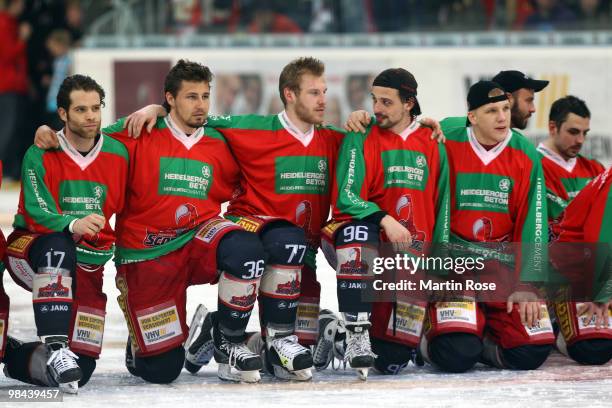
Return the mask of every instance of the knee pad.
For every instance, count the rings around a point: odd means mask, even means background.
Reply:
[[[229,274],[241,279],[255,279],[260,277],[263,272],[265,265],[265,254],[263,246],[256,234],[241,230],[235,230],[226,234],[220,241],[217,251],[217,260],[218,268]]]
[[[87,384],[91,377],[96,367],[96,360],[92,357],[85,355],[77,353],[78,358],[77,362],[82,372],[82,377],[78,384],[80,388],[81,387]]]
[[[260,234],[263,245],[268,258],[267,262],[272,265],[303,266],[307,245],[305,233],[303,229],[288,223],[282,222],[269,224]]]
[[[460,373],[467,371],[473,367],[479,360],[483,347],[482,342],[479,337],[473,334],[465,333],[450,333],[437,336],[430,341],[429,348],[429,355],[432,362],[442,370],[447,372]]]
[[[159,384],[167,384],[173,382],[180,375],[184,362],[184,348],[180,346],[158,355],[146,357],[136,357],[135,361],[137,373],[146,381]]]
[[[605,364],[612,359],[612,339],[588,339],[575,342],[572,346],[567,346],[567,351],[569,356],[578,363],[588,365],[601,365]]]
[[[374,364],[375,368],[380,372],[384,374],[393,375],[399,374],[403,369],[407,367],[415,350],[405,345],[404,345],[383,340],[376,338],[371,338],[372,351],[377,355]]]
[[[32,267],[36,273],[44,273],[55,272],[58,268],[64,276],[73,276],[76,269],[77,256],[76,255],[76,246],[73,240],[67,233],[61,232],[56,232],[43,235],[36,239],[29,251],[29,259]]]
[[[522,346],[512,348],[501,349],[503,363],[506,368],[518,370],[533,370],[539,368],[544,363],[552,349],[552,345],[526,345]]]

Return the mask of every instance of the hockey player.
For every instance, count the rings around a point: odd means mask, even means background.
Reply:
[[[492,81],[498,83],[509,95],[511,106],[511,128],[523,130],[527,127],[529,118],[536,112],[535,101],[535,93],[542,91],[549,83],[549,81],[543,80],[537,80],[529,77],[520,71],[512,70],[505,70],[500,72],[493,77]],[[347,130],[363,132],[364,126],[368,124],[371,119],[368,113],[364,111],[358,111],[351,114],[345,126]],[[463,126],[466,119],[465,117],[453,117],[446,119],[446,126]]]
[[[549,117],[549,137],[537,147],[538,151],[541,155],[547,190],[547,200],[549,223],[549,240],[555,241],[559,232],[559,223],[563,212],[567,206],[587,183],[606,169],[598,162],[587,158],[579,154],[590,127],[590,113],[584,101],[574,96],[566,96],[555,101],[551,107]],[[574,295],[564,290],[557,292],[556,301],[552,303],[560,330],[557,336],[557,348],[563,353],[584,364],[605,362],[609,360],[609,354],[605,350],[605,343],[610,343],[608,330],[600,331],[592,321],[587,327],[576,326],[581,330],[589,332],[588,336],[577,336],[566,328],[576,325],[576,316],[581,319],[580,308],[587,308],[586,304],[578,308],[575,302],[569,302]],[[596,337],[599,333],[603,337]],[[568,339],[571,345],[567,346]]]
[[[417,97],[417,83],[412,74],[401,68],[385,70],[374,79],[371,91],[376,124],[368,127],[365,133],[350,133],[345,137],[339,155],[334,188],[334,218],[323,230],[323,248],[337,274],[340,320],[329,311],[321,311],[319,339],[314,351],[315,367],[324,369],[336,355],[342,356],[363,380],[367,377],[369,367],[374,366],[382,373],[397,374],[408,362],[419,342],[426,305],[400,301],[368,303],[362,300],[363,287],[372,284],[372,261],[382,241],[406,246],[406,250],[421,253],[428,244],[448,242],[449,207],[448,167],[444,145],[430,141],[432,130],[421,126],[415,119],[421,112]]]
[[[5,267],[3,262],[6,248],[6,240],[1,229],[0,232],[0,361],[2,361],[4,356],[7,345],[8,321],[10,305],[10,301],[4,289],[2,279]],[[0,187],[2,182],[2,161],[0,161]]]
[[[131,373],[153,383],[170,383],[178,377],[184,364],[185,354],[183,345],[189,331],[185,321],[186,290],[189,285],[219,282],[218,311],[210,327],[215,359],[219,365],[218,376],[226,381],[258,382],[262,362],[258,355],[249,351],[245,344],[245,330],[254,304],[265,262],[263,247],[255,237],[233,222],[218,217],[221,203],[231,198],[238,180],[238,168],[222,135],[205,125],[209,106],[211,71],[201,64],[180,60],[166,76],[164,87],[168,115],[156,121],[150,134],[144,134],[137,139],[128,138],[123,118],[112,126],[103,129],[103,133],[119,138],[125,143],[131,160],[125,210],[117,217],[116,283],[121,293],[118,300],[126,319],[130,335],[126,351],[126,364]]]
[[[279,80],[279,93],[286,109],[277,115],[267,116],[252,115],[209,118],[209,125],[217,128],[227,139],[240,167],[242,175],[239,192],[231,201],[226,216],[249,230],[258,234],[264,244],[269,260],[260,291],[260,308],[268,361],[275,375],[283,379],[306,380],[311,378],[312,359],[310,351],[302,346],[316,343],[320,289],[315,272],[315,255],[320,242],[321,229],[328,216],[333,175],[338,147],[343,136],[341,132],[321,125],[324,117],[326,84],[323,63],[314,58],[298,58],[283,68]],[[191,371],[197,371],[207,360],[208,341],[205,329],[202,336],[190,336],[185,366]],[[129,125],[137,134],[143,125],[161,112],[155,106],[144,109],[132,117]],[[192,326],[190,333],[196,333],[200,325],[210,325],[202,314],[196,314],[194,321],[202,324]],[[249,344],[256,345],[260,337],[254,335]],[[300,237],[295,226],[305,232],[305,239]],[[293,333],[300,339],[298,345]],[[430,120],[427,124],[438,125]]]
[[[535,102],[535,93],[542,91],[550,82],[546,80],[537,80],[529,77],[522,72],[515,70],[503,70],[493,77],[492,81],[498,83],[502,87],[505,92],[510,93],[511,111],[511,128],[522,130],[526,129],[529,119],[536,111]]]
[[[606,169],[598,162],[587,158],[579,154],[590,128],[590,112],[583,100],[571,95],[556,100],[551,106],[549,116],[549,137],[537,146],[537,150],[541,155],[547,190],[547,198],[549,222],[556,224],[562,212],[569,203],[588,182]]]
[[[104,104],[104,91],[92,78],[74,74],[63,81],[57,95],[58,114],[66,126],[55,135],[59,142],[58,148],[46,151],[34,146],[27,151],[23,162],[21,194],[13,231],[8,238],[6,258],[8,271],[17,284],[32,293],[36,328],[42,342],[27,343],[15,348],[9,348],[5,357],[6,371],[10,377],[28,383],[49,386],[59,386],[64,391],[74,393],[90,379],[101,350],[105,316],[106,296],[102,291],[103,264],[112,256],[115,235],[108,222],[109,218],[122,209],[128,166],[127,151],[123,145],[112,138],[100,134],[101,108]]]
[[[286,65],[280,75],[278,91],[286,109],[277,115],[265,116],[252,115],[209,118],[209,125],[218,129],[227,140],[241,170],[240,188],[230,202],[226,217],[259,237],[265,248],[268,260],[259,291],[260,314],[267,361],[275,376],[283,379],[308,380],[312,377],[312,356],[309,349],[298,343],[298,335],[302,344],[312,344],[316,341],[318,308],[320,290],[315,271],[315,257],[320,241],[320,231],[329,214],[332,172],[338,147],[343,134],[328,127],[321,126],[324,117],[326,84],[323,63],[314,58],[299,58]],[[206,361],[207,330],[198,338],[194,337],[187,348],[186,367],[191,371],[197,371]],[[150,112],[145,114],[141,112],[132,118],[139,129],[151,116]],[[206,318],[202,316],[193,320],[205,324]],[[256,346],[259,339],[258,335],[249,341]],[[198,325],[192,325],[192,332],[199,331]],[[153,106],[151,112],[159,113]]]
[[[549,354],[554,338],[545,307],[539,300],[532,283],[546,281],[546,212],[543,174],[537,151],[522,135],[510,129],[510,102],[506,93],[499,84],[481,80],[470,87],[467,99],[469,109],[467,126],[452,127],[444,120],[441,125],[447,138],[446,147],[448,155],[451,191],[451,243],[476,251],[482,246],[478,243],[498,243],[494,253],[488,252],[485,265],[501,280],[508,278],[511,286],[504,292],[505,286],[497,293],[500,301],[477,304],[469,299],[430,303],[425,332],[421,339],[420,350],[424,359],[447,372],[465,372],[481,359],[491,365],[502,368],[523,369],[535,369],[543,363]],[[515,248],[508,254],[504,253],[503,247]]]
[[[607,363],[612,357],[612,276],[612,227],[612,189],[612,170],[608,169],[590,182],[582,190],[571,202],[563,213],[558,230],[559,234],[557,241],[551,245],[551,259],[553,264],[570,282],[572,289],[585,289],[579,295],[583,301],[555,303],[555,309],[561,333],[557,339],[557,347],[564,354],[582,364],[602,365]]]

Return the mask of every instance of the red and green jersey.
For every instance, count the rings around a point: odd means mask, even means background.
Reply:
[[[308,132],[304,133],[291,123],[284,111],[277,115],[263,116],[254,115],[215,117],[209,118],[209,125],[218,129],[227,140],[241,170],[240,191],[230,202],[226,216],[270,216],[282,218],[304,228],[311,248],[318,248],[320,240],[320,231],[329,214],[330,208],[331,185],[337,152],[344,133],[329,127],[313,126]]]
[[[4,258],[4,256],[6,248],[6,241],[4,236],[1,230],[0,231],[0,274],[4,269],[4,265],[2,261]],[[0,161],[0,186],[1,188],[2,178],[2,170],[3,172],[2,165],[2,161]]]
[[[159,118],[150,135],[144,132],[136,139],[129,138],[122,119],[103,130],[104,133],[120,139],[127,147],[130,157],[129,175],[125,209],[117,216],[117,241],[116,262],[120,264],[156,258],[182,247],[192,238],[198,225],[219,214],[221,204],[231,198],[238,181],[238,168],[223,136],[212,128],[201,127],[188,137],[172,123],[171,117]]]
[[[107,219],[104,228],[93,237],[83,237],[77,243],[77,258],[79,262],[103,265],[112,255],[115,239],[115,234],[108,222],[111,216],[121,211],[124,205],[125,186],[129,164],[127,151],[124,145],[111,137],[101,135],[91,151],[85,157],[71,145],[60,130],[58,134],[59,148],[46,151],[33,146],[28,149],[23,160],[21,190],[18,210],[13,226],[37,233],[46,233],[64,231],[73,221],[94,213],[102,215]]]
[[[612,254],[611,250],[612,240],[612,169],[608,169],[588,183],[568,206],[561,217],[560,228],[558,242],[592,243],[597,245],[589,248],[597,248],[597,253],[595,257],[592,253],[594,251],[586,251],[578,247],[580,254],[576,257],[567,256],[567,252],[573,248],[560,246],[565,255],[557,258],[575,264],[569,272],[579,276],[587,272],[594,272],[593,277],[596,282],[602,283],[601,287],[596,288],[594,301],[606,302],[612,298]],[[557,266],[561,266],[560,270],[565,270],[562,264]],[[592,261],[595,265],[587,265]]]
[[[333,218],[337,221],[356,219],[360,220],[378,212],[383,211],[395,218],[410,231],[414,244],[422,248],[423,242],[448,242],[449,228],[449,193],[448,164],[444,145],[431,141],[432,130],[421,126],[415,121],[401,134],[397,134],[376,125],[369,127],[365,133],[350,133],[345,137],[339,154],[333,195],[334,207]]]
[[[605,168],[598,162],[579,155],[575,158],[566,160],[559,155],[548,148],[541,142],[537,149],[542,158],[542,165],[545,177],[547,192],[548,216],[550,222],[558,219],[562,212],[586,184],[595,177],[605,171]]]
[[[449,126],[445,119],[442,123],[443,130],[447,138],[446,147],[448,156],[451,191],[451,240],[470,246],[466,242],[497,242],[520,243],[523,250],[516,253],[518,258],[515,263],[518,275],[522,281],[545,281],[547,269],[547,231],[546,224],[547,216],[543,172],[539,156],[535,148],[519,133],[511,130],[505,140],[490,150],[485,149],[476,139],[470,127],[460,126]]]

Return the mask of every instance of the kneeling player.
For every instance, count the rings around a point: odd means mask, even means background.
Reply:
[[[25,155],[22,173],[22,189],[13,232],[9,237],[6,257],[8,270],[16,283],[32,293],[36,328],[42,342],[28,343],[8,350],[5,360],[8,376],[28,383],[50,386],[58,386],[68,392],[75,392],[88,381],[94,369],[101,350],[105,316],[106,296],[102,291],[103,264],[111,257],[115,236],[107,220],[122,208],[128,166],[127,151],[121,143],[99,133],[104,95],[102,88],[90,77],[75,75],[64,79],[57,96],[58,112],[66,127],[57,134],[59,149],[45,151],[32,146]]]
[[[339,308],[343,318],[337,319],[330,311],[321,311],[319,339],[314,352],[314,364],[319,369],[325,368],[334,356],[339,354],[365,380],[369,367],[374,366],[382,373],[395,374],[405,367],[418,344],[426,305],[407,302],[377,302],[373,304],[362,300],[362,290],[372,282],[372,261],[381,242],[386,242],[404,246],[403,250],[420,254],[427,243],[448,242],[448,169],[444,146],[431,141],[432,130],[420,126],[416,119],[421,110],[416,97],[417,84],[412,74],[403,69],[387,69],[375,78],[372,86],[373,108],[378,123],[368,128],[365,134],[351,133],[346,136],[340,152],[337,169],[337,188],[334,192],[334,219],[324,230],[323,246],[334,253],[330,262],[337,272]],[[420,310],[420,318],[415,321],[410,317]]]
[[[612,357],[612,315],[609,289],[605,293],[605,283],[610,281],[610,245],[612,241],[612,230],[608,227],[612,218],[610,211],[612,200],[610,193],[612,182],[612,170],[607,170],[589,183],[572,201],[561,216],[561,221],[557,228],[558,240],[551,245],[551,259],[560,272],[569,279],[572,289],[579,290],[583,287],[584,300],[593,300],[580,302],[555,302],[555,310],[560,330],[557,340],[557,347],[564,354],[581,364],[596,365],[606,364]]]
[[[519,369],[535,369],[545,361],[551,349],[554,338],[545,307],[539,300],[529,282],[539,282],[546,279],[546,256],[535,257],[536,248],[546,254],[546,211],[543,172],[536,150],[524,137],[510,129],[510,104],[506,93],[494,82],[481,81],[471,87],[468,94],[468,126],[448,127],[442,122],[449,162],[451,193],[451,243],[469,248],[482,243],[499,243],[500,247],[521,243],[525,250],[515,253],[515,269],[500,262],[490,261],[499,279],[524,283],[510,288],[507,298],[500,296],[497,302],[476,303],[470,300],[432,303],[429,309],[425,332],[422,338],[420,350],[425,360],[445,371],[462,372],[470,370],[480,359],[496,367]]]
[[[218,217],[221,203],[231,198],[239,181],[239,171],[223,136],[205,125],[209,106],[211,71],[198,63],[180,60],[170,71],[165,80],[165,89],[167,116],[158,120],[151,134],[142,134],[138,139],[129,139],[122,120],[102,132],[122,138],[128,148],[133,165],[130,171],[126,208],[117,220],[118,242],[117,256],[118,270],[116,284],[120,291],[119,302],[127,321],[130,334],[126,362],[130,371],[148,381],[158,383],[169,383],[177,378],[184,364],[185,354],[183,345],[189,331],[185,321],[186,289],[191,285],[218,282],[218,309],[211,325],[215,359],[219,364],[218,377],[227,380],[253,382],[259,381],[260,357],[245,346],[245,331],[259,288],[259,282],[265,267],[264,249],[258,237],[232,222]]]
[[[3,263],[6,247],[6,241],[3,233],[0,229],[0,361],[2,361],[5,354],[5,350],[7,346],[8,320],[9,315],[10,301],[4,289],[2,281],[3,273],[5,268]],[[0,160],[0,187],[2,182],[2,163]]]

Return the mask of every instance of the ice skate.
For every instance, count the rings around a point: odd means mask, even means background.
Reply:
[[[185,361],[184,366],[190,373],[194,374],[198,372],[202,366],[207,365],[213,357],[214,351],[214,345],[212,333],[213,324],[212,317],[212,313],[209,312],[204,305],[199,305],[193,317],[189,330],[189,334],[185,344]]]
[[[260,381],[260,375],[259,371],[263,367],[261,357],[256,353],[251,352],[243,342],[238,343],[234,343],[227,339],[218,327],[213,328],[214,356],[215,360],[218,364],[218,377],[224,380],[238,382],[256,383]]]
[[[44,340],[48,351],[49,356],[47,362],[47,369],[51,377],[58,385],[61,391],[72,394],[78,393],[78,382],[82,377],[82,373],[81,369],[77,363],[78,356],[68,349],[67,344],[67,339],[51,337]]]
[[[369,329],[371,325],[369,321],[367,313],[359,313],[355,314],[343,313],[345,318],[344,325],[346,332],[346,346],[344,356],[344,360],[349,364],[351,368],[355,369],[359,379],[365,381],[367,378],[370,368],[374,366],[374,361],[376,356],[371,350],[371,345],[369,335]]]
[[[274,376],[278,378],[287,380],[306,381],[310,380],[312,376],[313,361],[311,352],[308,348],[304,347],[298,343],[298,339],[296,335],[283,335],[279,333],[274,333],[274,330],[268,328],[268,337],[266,338],[267,358],[272,367]]]
[[[331,362],[336,358],[344,361],[344,350],[345,330],[339,318],[329,309],[320,310],[318,322],[319,332],[317,341],[313,351],[313,365],[317,371],[323,370],[328,367]]]

